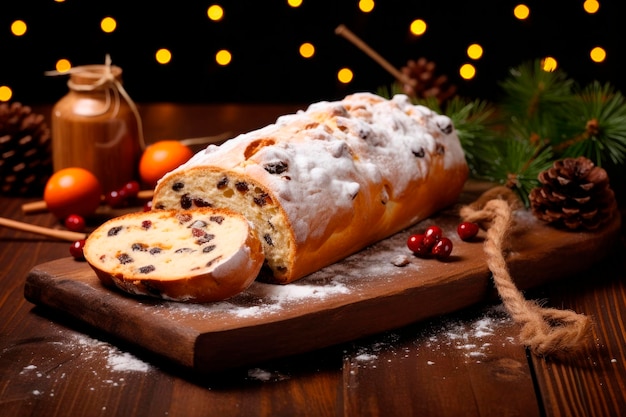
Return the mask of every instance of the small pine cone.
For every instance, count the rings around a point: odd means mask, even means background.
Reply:
[[[605,170],[594,165],[592,161],[583,156],[576,158],[568,158],[556,161],[552,167],[540,173],[538,178],[542,185],[531,190],[529,197],[531,209],[534,216],[555,226],[575,230],[580,229],[595,230],[611,218],[617,208],[614,192],[610,187],[609,178]]]
[[[7,195],[40,195],[43,191],[44,187],[52,172],[52,159],[50,130],[46,124],[43,115],[33,113],[31,108],[15,102],[10,105],[6,103],[0,104],[0,193]]]
[[[448,82],[448,77],[444,75],[436,76],[435,71],[436,66],[434,62],[429,61],[424,58],[420,58],[416,61],[410,59],[405,66],[401,68],[401,72],[412,80],[413,84],[403,84],[403,90],[408,96],[414,98],[423,99],[433,97],[437,99],[440,104],[456,94],[456,86],[452,85]]]

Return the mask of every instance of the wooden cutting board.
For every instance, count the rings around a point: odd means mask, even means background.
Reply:
[[[458,206],[449,210],[297,282],[285,286],[256,282],[245,292],[227,301],[197,305],[132,297],[102,286],[87,263],[65,258],[42,264],[32,269],[26,279],[25,296],[32,303],[60,310],[109,334],[135,344],[186,367],[203,373],[257,363],[264,360],[310,351],[396,328],[428,318],[461,309],[476,303],[497,297],[483,251],[484,231],[472,242],[462,242],[456,234]],[[528,211],[518,211],[515,216],[517,225],[510,237],[511,251],[507,259],[511,274],[520,289],[525,289],[583,271],[602,260],[619,236],[621,222],[618,216],[598,232],[573,232],[557,230],[538,221]],[[424,229],[431,224],[438,224],[455,245],[451,257],[447,262],[414,257],[405,246],[408,236]],[[395,265],[403,258],[410,262],[404,266]]]

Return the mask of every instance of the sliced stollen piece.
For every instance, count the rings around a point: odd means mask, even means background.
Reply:
[[[468,169],[463,150],[451,119],[422,106],[413,105],[406,95],[398,95],[389,100],[367,93],[352,94],[341,101],[314,103],[305,110],[281,117],[273,124],[229,140],[220,146],[212,145],[194,155],[189,161],[164,176],[156,186],[152,207],[164,209],[187,209],[197,207],[223,207],[241,213],[254,224],[263,244],[266,262],[273,275],[260,278],[279,283],[289,283],[341,259],[410,226],[457,201],[468,175]]]
[[[262,246],[251,224],[241,215],[228,210],[202,208],[193,210],[157,210],[127,214],[105,222],[89,235],[84,246],[85,258],[103,284],[116,287],[130,294],[143,295],[177,301],[196,302],[219,301],[235,295],[246,289],[256,278],[264,262],[264,256]]]

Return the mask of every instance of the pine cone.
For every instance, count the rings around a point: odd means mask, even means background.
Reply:
[[[453,96],[456,92],[456,86],[449,84],[448,77],[444,75],[436,76],[435,71],[436,66],[434,62],[429,61],[425,58],[420,58],[416,61],[410,59],[405,66],[401,68],[402,73],[409,77],[413,81],[413,84],[403,84],[403,90],[409,97],[422,99],[432,97],[436,98],[440,104]]]
[[[614,192],[610,187],[608,174],[605,170],[594,165],[592,161],[583,156],[576,158],[568,158],[555,161],[552,167],[540,173],[538,178],[542,185],[531,190],[529,197],[532,213],[538,218],[555,226],[574,230],[578,229],[595,230],[611,218],[617,208]]]
[[[42,115],[33,113],[31,108],[16,102],[10,105],[6,103],[0,104],[0,193],[8,195],[41,195],[46,183],[52,172],[51,144],[50,131]]]

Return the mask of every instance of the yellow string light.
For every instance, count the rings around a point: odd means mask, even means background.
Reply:
[[[116,30],[117,23],[115,19],[111,17],[107,17],[103,18],[100,25],[103,32],[107,33],[111,33]]]
[[[301,6],[303,2],[302,0],[287,0],[288,5],[291,7],[296,8]]]
[[[469,58],[476,60],[481,58],[483,54],[483,49],[481,45],[477,44],[471,44],[467,49],[467,54]]]
[[[156,61],[161,64],[167,64],[171,61],[172,57],[172,56],[171,52],[167,49],[166,48],[162,48],[156,51],[155,55]]]
[[[528,6],[524,4],[519,4],[514,8],[513,12],[515,17],[520,20],[524,20],[528,18],[530,14],[530,10]]]
[[[555,58],[551,57],[547,57],[543,59],[542,64],[542,69],[547,72],[553,72],[557,69],[558,65],[557,61]]]
[[[12,90],[10,87],[3,85],[4,86],[0,86],[0,101],[5,102],[9,101],[11,98],[13,94]]]
[[[27,26],[25,22],[21,20],[15,20],[11,25],[11,32],[16,36],[22,36],[26,33],[27,29]]]
[[[216,61],[218,65],[224,66],[229,65],[232,60],[232,54],[227,50],[221,50],[216,53],[215,58]]]
[[[353,77],[354,76],[352,71],[348,68],[343,68],[339,70],[337,74],[337,78],[341,83],[346,84],[350,83],[352,81]]]
[[[600,3],[596,0],[585,0],[583,4],[583,7],[586,12],[590,14],[594,14],[598,11],[600,7]]]
[[[70,70],[72,66],[69,60],[62,58],[64,59],[59,59],[56,63],[55,68],[57,71],[61,73],[66,72]]]
[[[471,64],[467,63],[467,64],[462,65],[459,70],[459,73],[462,78],[467,80],[472,79],[474,78],[476,74],[476,70],[474,66]]]
[[[367,13],[371,12],[374,8],[375,4],[373,0],[360,0],[358,4],[359,9],[363,12]]]
[[[213,21],[217,21],[221,20],[224,16],[224,11],[222,7],[218,5],[211,5],[207,10],[207,15],[209,19]]]
[[[599,62],[603,62],[606,58],[606,51],[601,47],[594,47],[590,52],[590,56],[592,60],[593,61],[599,63]]]
[[[306,42],[302,44],[301,43],[299,50],[300,55],[305,58],[311,58],[315,53],[315,48],[313,44]]]
[[[421,19],[416,19],[411,22],[410,27],[410,31],[413,35],[420,36],[424,34],[427,29],[427,25],[425,21]]]

